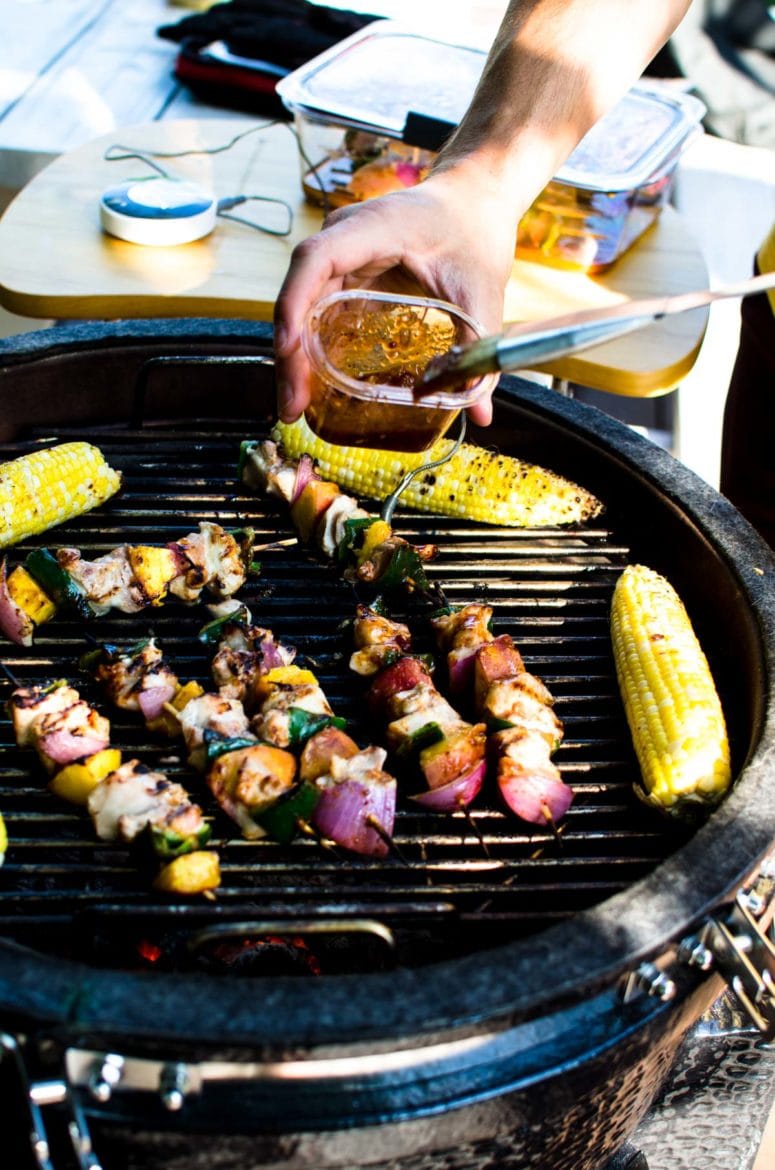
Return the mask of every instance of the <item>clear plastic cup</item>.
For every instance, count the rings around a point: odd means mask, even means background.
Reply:
[[[497,374],[475,379],[461,387],[420,397],[415,390],[418,379],[433,358],[484,335],[483,327],[459,308],[440,300],[363,290],[333,293],[313,306],[305,322],[301,340],[312,369],[312,397],[305,416],[314,433],[334,444],[414,452],[429,449],[444,435],[461,410],[473,405],[496,386]]]

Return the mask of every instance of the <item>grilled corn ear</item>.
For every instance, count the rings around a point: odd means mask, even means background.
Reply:
[[[109,466],[98,448],[86,442],[75,441],[36,451],[0,465],[0,548],[6,547],[86,512],[110,498],[121,486],[121,475]]]
[[[583,523],[602,512],[602,503],[582,487],[547,469],[464,442],[459,452],[443,465],[414,480],[401,495],[401,504],[422,511],[513,527],[540,527]],[[303,417],[292,424],[277,423],[273,435],[290,459],[298,459],[305,452],[317,462],[321,475],[358,495],[381,501],[390,494],[407,471],[443,456],[452,447],[452,440],[441,439],[431,450],[412,454],[332,445],[314,435]]]
[[[723,712],[710,669],[682,601],[668,581],[644,565],[630,565],[621,574],[614,591],[611,610],[611,633],[618,680],[644,787],[635,789],[648,803],[670,814],[682,815],[692,806],[711,806],[720,800],[731,783],[730,751]]]

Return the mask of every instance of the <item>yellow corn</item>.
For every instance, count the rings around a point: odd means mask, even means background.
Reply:
[[[513,527],[541,527],[581,523],[601,513],[602,505],[590,492],[550,470],[464,442],[459,452],[443,465],[417,477],[401,495],[401,505],[423,511]],[[317,462],[320,474],[357,495],[381,501],[391,493],[406,472],[441,457],[452,447],[452,440],[441,439],[429,452],[405,453],[334,445],[317,438],[303,417],[292,424],[277,423],[273,435],[289,458],[296,459],[305,451]]]
[[[0,816],[0,866],[2,866],[7,848],[8,840],[6,826],[1,813]]]
[[[121,476],[107,464],[100,450],[88,442],[74,441],[43,450],[36,451],[0,465],[0,548],[11,545],[88,511],[112,496],[121,487]]]
[[[647,802],[670,814],[683,814],[690,805],[713,805],[723,796],[731,781],[730,753],[723,711],[707,661],[680,598],[667,580],[652,570],[641,565],[628,566],[617,581],[611,607],[611,631],[617,677],[641,773],[643,789],[635,788]]]

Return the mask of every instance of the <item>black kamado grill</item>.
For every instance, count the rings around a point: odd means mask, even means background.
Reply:
[[[495,422],[480,440],[573,477],[606,502],[606,514],[583,529],[514,531],[397,511],[396,525],[407,538],[437,542],[442,550],[430,570],[453,603],[485,598],[495,606],[497,632],[511,632],[528,665],[552,689],[567,735],[556,759],[577,797],[560,834],[529,830],[488,796],[475,802],[469,818],[399,808],[393,852],[383,861],[352,859],[302,838],[288,846],[244,841],[210,803],[169,743],[155,742],[132,718],[111,712],[113,743],[186,782],[214,816],[224,882],[214,902],[150,894],[148,875],[126,849],[98,842],[87,816],[50,795],[32,754],[16,750],[5,714],[0,725],[0,801],[11,841],[0,879],[0,1014],[5,1142],[14,1150],[11,1167],[358,1167],[389,1163],[406,1169],[599,1170],[617,1159],[660,1091],[683,1037],[724,989],[724,977],[749,1003],[744,1027],[772,1033],[772,984],[765,957],[772,879],[766,857],[775,838],[775,564],[765,545],[726,501],[667,455],[606,415],[519,380],[505,378],[497,394]],[[94,513],[11,551],[12,563],[40,543],[76,545],[93,557],[121,543],[161,543],[182,536],[204,519],[256,528],[261,544],[293,535],[280,508],[243,490],[235,476],[240,439],[268,434],[275,402],[269,327],[228,321],[150,321],[133,324],[61,326],[0,344],[0,457],[9,459],[41,439],[92,438],[125,474],[125,492]],[[727,714],[737,780],[731,795],[697,831],[668,827],[632,795],[636,765],[616,688],[608,631],[608,608],[616,575],[630,561],[643,561],[669,577],[684,599],[712,665]],[[356,598],[334,571],[296,546],[263,553],[263,572],[242,591],[256,619],[311,660],[337,712],[368,742],[358,687],[348,676],[346,622]],[[153,631],[180,676],[208,680],[207,650],[195,639],[207,611],[170,604],[151,612],[94,621],[91,637],[124,644]],[[102,701],[76,665],[87,644],[83,625],[58,615],[25,651],[3,644],[6,667],[23,683],[74,677],[87,699]]]

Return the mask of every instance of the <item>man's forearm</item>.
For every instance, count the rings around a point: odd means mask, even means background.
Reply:
[[[497,183],[501,193],[521,209],[526,208],[591,127],[637,79],[683,17],[690,0],[511,0],[494,42],[469,111],[441,155],[435,169],[440,172],[452,169],[476,172],[480,181]]]

